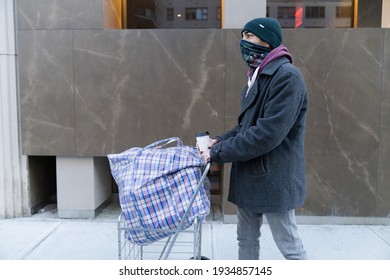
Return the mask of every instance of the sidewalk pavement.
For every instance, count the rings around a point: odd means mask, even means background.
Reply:
[[[117,221],[120,211],[119,205],[115,202],[106,207],[95,219],[58,219],[56,215],[56,205],[48,206],[43,212],[36,214],[31,217],[0,220],[0,260],[47,260],[51,259],[58,260],[114,260],[118,258],[118,240]],[[317,260],[390,260],[390,225],[313,225],[299,224],[299,230],[310,259]],[[216,214],[209,216],[207,222],[203,225],[202,234],[202,255],[214,260],[233,260],[237,258],[236,224],[223,224]],[[282,260],[282,256],[274,244],[271,233],[267,224],[262,227],[261,248],[261,259],[268,260]]]

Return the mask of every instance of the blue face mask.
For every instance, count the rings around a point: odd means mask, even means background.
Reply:
[[[268,55],[271,50],[270,49],[250,42],[245,40],[241,40],[240,43],[241,52],[242,56],[243,59],[250,68],[257,68],[265,57]]]

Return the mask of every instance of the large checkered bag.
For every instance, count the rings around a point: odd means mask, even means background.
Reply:
[[[134,147],[122,153],[108,155],[112,174],[118,186],[120,203],[127,227],[126,236],[133,244],[146,245],[173,234],[178,227],[199,184],[199,191],[185,219],[182,230],[189,228],[197,217],[201,221],[210,213],[210,202],[204,188],[200,182],[203,168],[202,158],[195,147],[185,146],[179,138],[174,137],[153,143],[143,148]],[[171,143],[177,142],[175,147],[166,147]]]

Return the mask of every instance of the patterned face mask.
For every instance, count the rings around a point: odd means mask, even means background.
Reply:
[[[241,52],[243,59],[250,68],[257,68],[265,57],[266,57],[271,50],[270,49],[250,42],[245,40],[241,40],[240,43]]]

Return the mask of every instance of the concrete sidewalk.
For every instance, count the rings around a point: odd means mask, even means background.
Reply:
[[[114,260],[118,258],[118,243],[117,220],[120,210],[118,203],[112,203],[94,219],[57,219],[55,207],[49,207],[43,212],[27,218],[8,219],[0,220],[0,260],[26,259],[33,260],[47,260],[51,259],[64,260]],[[390,226],[370,225],[308,225],[300,224],[299,229],[310,259],[317,260],[390,260]],[[236,224],[223,224],[219,218],[212,215],[203,226],[202,235],[202,255],[215,260],[233,260],[237,258]],[[274,244],[268,225],[264,224],[262,232],[261,245],[261,259],[278,260],[283,258]]]

